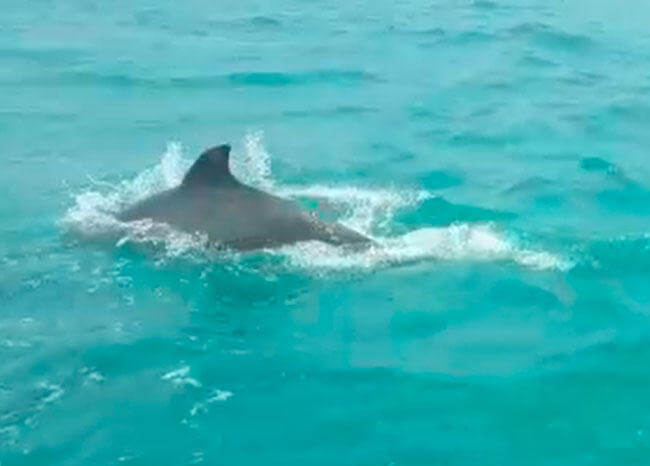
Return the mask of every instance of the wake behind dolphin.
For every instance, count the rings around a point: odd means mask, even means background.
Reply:
[[[143,219],[147,219],[168,224],[188,233],[206,233],[210,241],[219,245],[239,250],[248,250],[272,247],[314,240],[338,246],[347,244],[366,245],[372,242],[369,238],[338,223],[322,221],[312,214],[301,209],[296,203],[243,184],[232,175],[229,165],[230,145],[220,145],[204,151],[186,174],[180,186],[162,192],[137,203],[119,214],[117,219],[127,222]]]

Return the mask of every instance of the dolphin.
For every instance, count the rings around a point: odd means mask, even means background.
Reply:
[[[207,234],[209,241],[223,247],[239,250],[250,250],[275,247],[303,241],[315,240],[334,245],[368,245],[373,242],[367,237],[338,223],[320,220],[312,213],[302,210],[296,203],[243,184],[234,177],[229,166],[230,145],[224,144],[204,150],[186,174],[180,185],[147,198],[124,210],[117,215],[118,220],[126,222],[147,219],[164,223],[189,233],[201,232]]]

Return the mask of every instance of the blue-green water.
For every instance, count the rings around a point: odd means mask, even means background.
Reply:
[[[103,2],[88,0],[11,2],[1,4],[0,35],[0,463],[6,465],[196,464],[501,465],[645,465],[650,463],[650,164],[650,7],[645,1],[472,1],[276,2]],[[122,206],[177,183],[200,149],[220,142],[232,142],[237,176],[376,237],[377,247],[353,254],[315,243],[244,255],[220,253],[206,247],[204,239],[150,224],[123,225],[112,217]]]

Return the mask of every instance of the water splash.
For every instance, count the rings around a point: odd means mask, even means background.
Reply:
[[[269,253],[285,255],[294,267],[313,270],[319,273],[327,273],[333,270],[370,270],[382,267],[432,260],[459,261],[511,261],[530,268],[541,270],[555,269],[564,271],[572,267],[570,262],[554,254],[518,246],[516,240],[510,240],[492,224],[467,224],[461,223],[439,228],[422,228],[397,237],[389,238],[374,238],[377,243],[368,249],[354,251],[317,242],[300,243],[275,250]]]
[[[166,255],[173,257],[182,256],[207,246],[207,236],[199,234],[188,234],[176,230],[167,225],[146,220],[140,220],[126,223],[118,221],[115,215],[129,205],[151,195],[173,187],[180,183],[191,162],[182,156],[182,147],[179,143],[173,142],[168,144],[167,148],[160,158],[160,162],[154,166],[145,170],[133,179],[114,184],[90,179],[92,186],[74,197],[74,205],[66,212],[61,222],[65,229],[84,237],[95,238],[117,238],[115,245],[120,248],[127,243],[148,244],[162,247]]]
[[[245,134],[243,143],[244,149],[242,152],[235,152],[231,158],[231,171],[237,178],[246,184],[264,189],[269,189],[273,187],[274,183],[272,176],[271,157],[264,146],[263,141],[263,133],[260,131]]]
[[[274,180],[271,168],[271,156],[264,146],[262,132],[245,135],[241,150],[233,150],[231,161],[233,173],[244,182],[261,188],[283,197],[296,199],[305,198],[316,200],[326,205],[335,212],[338,221],[374,239],[376,244],[367,249],[355,251],[314,241],[262,251],[269,258],[280,257],[285,265],[309,271],[366,270],[423,260],[470,261],[511,261],[530,268],[567,270],[571,263],[556,255],[521,246],[517,239],[503,232],[494,224],[479,223],[475,224],[461,223],[439,228],[421,228],[402,235],[391,234],[393,215],[400,209],[416,205],[434,196],[431,192],[420,190],[362,188],[353,186],[305,185],[285,185]],[[158,164],[144,171],[134,178],[115,185],[94,181],[87,190],[74,196],[74,203],[62,220],[62,224],[68,229],[84,236],[117,238],[115,245],[121,247],[128,243],[152,245],[159,249],[165,258],[190,258],[208,261],[216,259],[205,234],[186,234],[167,225],[145,220],[123,223],[115,218],[116,213],[131,203],[179,184],[193,160],[183,157],[182,145],[172,142],[162,155]],[[231,255],[227,259],[236,261],[244,255]]]

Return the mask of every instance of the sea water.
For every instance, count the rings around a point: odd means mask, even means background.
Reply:
[[[19,2],[7,0],[0,7],[0,463],[6,465],[215,465],[650,465],[650,6],[646,1],[474,0],[340,2],[172,1],[108,2],[85,0]],[[233,144],[232,167],[237,177],[374,238],[374,246],[355,252],[313,242],[247,253],[216,249],[202,233],[188,234],[146,220],[124,224],[114,214],[137,200],[176,185],[201,150],[225,142]]]

